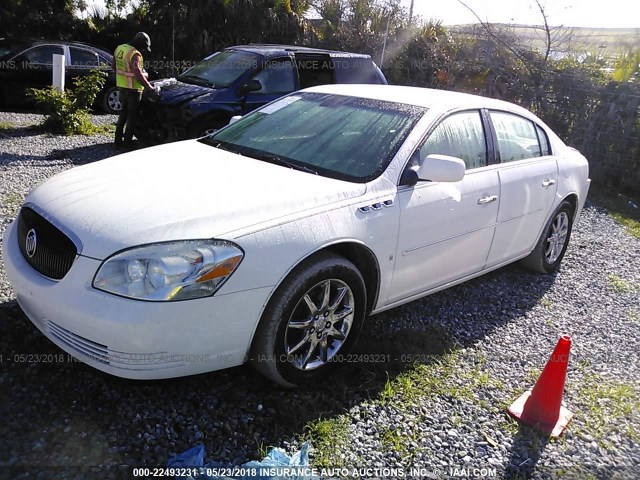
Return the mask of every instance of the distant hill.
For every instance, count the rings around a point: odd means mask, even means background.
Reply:
[[[588,53],[611,59],[632,51],[640,50],[640,28],[594,28],[572,27],[552,27],[555,51],[561,54],[576,53]],[[520,38],[522,44],[542,50],[546,47],[544,28],[542,26],[493,24],[496,28],[508,28]],[[452,27],[448,27],[450,31],[463,33],[479,27],[476,23],[475,25],[460,25]]]

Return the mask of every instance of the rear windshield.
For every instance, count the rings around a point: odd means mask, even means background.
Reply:
[[[262,160],[338,179],[362,183],[372,180],[383,172],[417,121],[426,112],[425,108],[391,102],[339,95],[302,92],[298,92],[277,100],[201,141],[213,146]]]

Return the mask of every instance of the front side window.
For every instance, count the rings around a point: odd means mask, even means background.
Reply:
[[[502,163],[538,157],[542,155],[541,148],[534,123],[529,120],[514,114],[494,111],[490,115],[496,132],[500,157]]]
[[[429,154],[440,154],[459,158],[464,161],[467,169],[483,167],[487,165],[487,148],[482,120],[479,111],[469,111],[454,114],[443,120],[429,136],[419,150],[419,160],[420,164]]]
[[[64,55],[64,51],[62,47],[58,46],[49,45],[45,46],[41,46],[33,48],[24,53],[24,56],[29,63],[51,65],[53,62],[52,56],[55,54]]]
[[[282,61],[278,62],[271,62],[253,78],[260,81],[262,88],[256,92],[266,94],[283,93],[289,93],[295,91],[295,83],[293,63],[290,61]]]
[[[240,120],[201,141],[216,147],[269,162],[303,170],[338,179],[363,183],[379,176],[385,169],[418,120],[425,114],[426,108],[385,101],[338,95],[301,92],[280,99],[244,117]]]

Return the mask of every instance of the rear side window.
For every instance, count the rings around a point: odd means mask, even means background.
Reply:
[[[541,142],[535,125],[532,121],[511,113],[493,111],[490,115],[496,132],[500,158],[502,163],[515,161],[542,156]],[[545,135],[546,149],[548,151],[548,143]]]
[[[547,135],[543,129],[539,125],[535,125],[539,140],[541,148],[541,152],[543,156],[551,155],[551,151],[550,146]]]
[[[96,68],[99,66],[98,58],[97,54],[87,50],[77,49],[72,47],[70,50],[71,56],[71,63],[73,67]]]
[[[335,83],[335,73],[334,64],[329,56],[325,54],[296,54],[296,64],[298,73],[300,88],[301,89],[319,85],[331,84]]]
[[[429,136],[419,150],[420,163],[430,154],[441,154],[456,157],[464,160],[467,170],[487,166],[487,148],[482,120],[479,111],[468,111],[454,114],[443,120]]]
[[[332,58],[335,72],[336,83],[347,84],[380,84],[384,83],[377,69],[374,65],[371,59],[367,58],[351,57],[344,57],[336,56]]]

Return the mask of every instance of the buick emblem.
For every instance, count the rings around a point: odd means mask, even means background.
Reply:
[[[30,229],[27,234],[25,243],[26,253],[29,258],[31,258],[35,255],[37,246],[37,238],[35,229]]]

